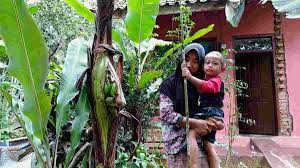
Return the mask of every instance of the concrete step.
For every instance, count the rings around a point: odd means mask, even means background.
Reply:
[[[297,163],[292,157],[292,156],[285,152],[283,148],[282,148],[275,142],[270,138],[268,137],[262,137],[260,138],[251,138],[250,140],[250,144],[254,146],[256,150],[260,151],[264,156],[267,161],[272,168],[296,168],[300,167]]]

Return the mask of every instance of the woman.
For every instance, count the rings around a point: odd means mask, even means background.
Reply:
[[[174,73],[163,82],[159,90],[160,94],[160,112],[161,120],[163,128],[163,138],[166,152],[168,156],[168,167],[177,167],[179,168],[184,167],[184,168],[188,167],[188,163],[186,146],[187,146],[185,125],[186,125],[185,109],[184,100],[183,80],[181,68],[181,64],[179,64],[176,69]],[[205,51],[202,45],[195,43],[193,43],[186,46],[184,50],[186,65],[192,75],[198,78],[203,78],[204,74],[202,70],[203,68],[203,62],[205,54]],[[199,137],[205,135],[211,131],[211,129],[222,129],[223,125],[217,122],[211,123],[204,120],[190,118],[189,123],[190,129],[194,129],[197,133]],[[195,86],[189,82],[187,83],[188,95],[189,113],[191,118],[193,114],[199,112],[199,108],[198,104],[199,94]],[[202,144],[201,138],[198,138],[197,141],[199,146],[200,152],[199,150],[200,155],[198,163],[199,167],[208,167],[207,159],[203,149]]]

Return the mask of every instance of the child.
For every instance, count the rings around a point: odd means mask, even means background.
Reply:
[[[209,121],[212,118],[218,121],[223,121],[224,113],[222,109],[223,105],[224,93],[224,84],[219,74],[225,70],[225,66],[224,59],[221,53],[216,51],[212,51],[205,56],[204,61],[204,66],[205,80],[199,79],[191,75],[190,71],[188,69],[189,64],[182,68],[182,76],[188,80],[195,85],[200,93],[200,112],[196,114],[195,113],[193,118],[200,119],[205,119]],[[215,141],[215,137],[216,131],[212,131],[206,135],[202,137],[203,141],[204,147],[207,153],[209,165],[210,168],[214,168],[219,167],[218,158],[215,150],[213,144]],[[190,153],[192,166],[193,168],[197,167],[198,150],[198,146],[196,140],[197,134],[192,128],[189,135]]]

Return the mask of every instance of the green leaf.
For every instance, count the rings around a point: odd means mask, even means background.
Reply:
[[[125,59],[129,59],[128,56],[126,49],[123,43],[123,36],[122,36],[120,31],[116,29],[113,29],[112,32],[112,38],[115,43],[117,43],[120,48],[123,55],[124,55]]]
[[[33,135],[41,140],[45,139],[46,124],[47,126],[51,105],[44,89],[45,80],[48,72],[48,55],[45,43],[40,31],[31,16],[23,0],[0,0],[0,16],[1,20],[0,25],[0,34],[1,34],[5,44],[7,53],[9,57],[9,61],[8,72],[19,80],[23,87],[24,91],[24,106],[22,110],[23,115],[27,117],[29,122],[25,122],[25,126],[28,131],[32,130]]]
[[[135,80],[136,82],[135,75],[136,62],[137,61],[133,60],[131,66],[131,68],[129,74],[128,81],[129,89],[129,93],[132,94],[136,84]]]
[[[29,11],[32,15],[33,14],[37,13],[39,9],[39,5],[33,5],[35,6],[31,6],[29,7]]]
[[[170,49],[165,53],[163,57],[162,57],[157,61],[155,65],[155,69],[157,69],[166,59],[178,49],[187,44],[205,35],[211,31],[213,30],[214,26],[214,24],[212,24],[207,27],[199,30],[192,36],[184,40],[183,43],[179,43],[174,46],[174,47]]]
[[[89,118],[90,106],[87,93],[87,89],[85,85],[82,88],[82,90],[78,101],[76,110],[75,114],[75,118],[73,124],[72,123],[71,140],[71,144],[70,149],[67,154],[65,164],[67,168],[71,161],[75,152],[75,150],[78,146],[80,141],[82,131],[84,128]]]
[[[95,16],[93,12],[91,12],[89,8],[88,8],[82,4],[77,0],[65,0],[66,3],[74,9],[75,9],[77,13],[86,19],[91,23],[94,23]]]
[[[155,25],[155,21],[158,14],[160,0],[128,0],[127,10],[127,14],[125,20],[126,29],[129,37],[133,42],[139,43],[145,39],[149,38],[152,34],[153,29]]]
[[[163,73],[164,72],[160,70],[158,71],[148,71],[143,73],[139,81],[139,88],[141,89],[145,87],[150,81],[161,76]]]
[[[12,105],[12,95],[4,89],[1,85],[0,83],[0,96],[2,94],[6,100],[9,104],[11,107]]]
[[[7,56],[5,46],[3,40],[0,40],[0,58],[3,57],[7,57],[6,54]],[[4,68],[2,67],[0,67],[0,68]],[[1,35],[1,34],[0,33],[0,35]]]
[[[67,120],[67,118],[69,110],[69,103],[79,92],[80,91],[76,88],[76,84],[83,72],[86,70],[87,66],[87,51],[88,45],[87,41],[81,38],[78,38],[73,40],[69,43],[66,57],[61,76],[60,87],[60,91],[57,98],[56,115],[56,131],[57,135],[59,135],[61,131],[61,127]]]
[[[228,0],[226,3],[225,9],[225,13],[227,21],[234,27],[237,27],[239,23],[245,8],[245,0]]]
[[[156,46],[164,46],[172,44],[172,42],[170,41],[166,41],[154,38],[150,38],[152,39],[147,39],[141,42],[141,53],[147,52],[148,53],[150,51],[154,50]]]
[[[81,163],[81,166],[79,167],[84,168],[88,168],[89,166],[88,167],[89,163],[89,160],[91,160],[90,155],[90,150],[88,150],[85,154],[83,159]]]

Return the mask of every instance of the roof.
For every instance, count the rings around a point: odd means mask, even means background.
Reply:
[[[224,3],[224,0],[182,0],[183,2],[183,4],[188,4],[201,3],[199,4],[204,3],[210,2],[219,3]],[[173,6],[180,3],[180,0],[160,0],[160,4],[161,8],[162,6],[166,7],[169,6]],[[119,9],[122,10],[126,8],[127,0],[115,0],[115,10]]]

